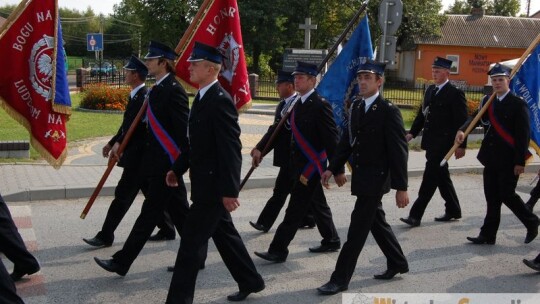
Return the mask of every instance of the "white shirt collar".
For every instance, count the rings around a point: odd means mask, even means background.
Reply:
[[[316,90],[314,88],[312,89],[307,93],[301,96],[301,100],[302,104],[306,101],[309,96]]]
[[[370,97],[366,98],[364,98],[365,104],[365,108],[366,112],[379,96],[381,92],[377,91],[378,92],[374,95]]]
[[[439,92],[449,81],[448,78],[445,82],[439,85],[436,85],[436,86],[438,89]]]
[[[130,94],[131,100],[136,95],[139,90],[145,86],[145,83],[143,83],[141,84],[135,88],[131,90]]]
[[[167,79],[167,76],[171,73],[168,73],[166,74],[161,78],[158,80],[157,79],[155,85],[159,85],[166,77]]]
[[[210,88],[212,86],[217,82],[219,81],[217,79],[213,81],[213,82],[202,88],[200,88],[198,93],[199,95],[199,100],[203,98],[204,95]]]
[[[509,89],[507,92],[506,92],[502,95],[501,96],[497,95],[497,97],[499,100],[500,101],[504,99],[508,94],[510,91]]]

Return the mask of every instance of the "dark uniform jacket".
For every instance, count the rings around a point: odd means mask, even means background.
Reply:
[[[241,162],[242,158],[241,153],[240,130],[237,111],[230,95],[223,89],[219,83],[215,83],[208,90],[201,99],[193,104],[189,119],[189,129],[190,155],[189,162],[191,185],[191,199],[195,202],[199,201],[210,202],[221,201],[221,197],[238,197],[240,180]]]
[[[353,137],[349,137],[349,129],[345,129],[338,146],[335,157],[331,159],[329,170],[335,173],[343,166],[352,154],[353,171],[351,185],[351,191],[353,195],[362,195],[377,196],[388,192],[391,188],[406,191],[408,182],[407,171],[408,149],[401,113],[398,108],[388,101],[379,96],[363,116],[358,108],[359,102],[353,103],[350,131]],[[350,142],[354,142],[352,148]]]
[[[463,91],[457,88],[449,82],[433,97],[433,90],[437,87],[434,85],[430,85],[425,93],[423,105],[419,110],[410,130],[410,134],[416,137],[423,128],[423,133],[421,143],[421,148],[425,150],[439,150],[443,153],[447,152],[453,145],[456,133],[460,126],[466,121],[468,116],[467,109],[467,102]],[[466,147],[466,141],[461,145],[462,149]]]
[[[289,165],[291,136],[290,126],[287,126],[284,124],[269,147],[269,152],[272,148],[274,150],[274,154],[273,165],[279,167],[285,167]],[[281,113],[283,109],[286,104],[286,100],[282,100],[278,105],[275,112],[275,118],[274,122],[268,129],[266,133],[255,147],[262,152],[280,121],[281,121],[282,117]],[[293,100],[298,95],[294,95]]]
[[[300,99],[296,104],[294,112],[296,125],[300,132],[315,151],[320,154],[325,149],[329,160],[333,156],[339,139],[337,127],[333,117],[333,113],[330,104],[314,91],[303,103]],[[296,176],[302,172],[308,161],[304,154],[300,149],[292,136],[291,155],[291,168]],[[317,171],[313,178],[320,178]],[[326,161],[323,165],[323,171],[326,167]],[[345,171],[341,167],[340,172]]]
[[[123,167],[131,167],[129,168],[137,167],[140,163],[142,155],[142,150],[144,146],[145,132],[145,122],[140,121],[124,150],[122,155],[118,163],[118,166]],[[125,110],[122,123],[117,133],[108,143],[112,147],[116,142],[121,143],[143,104],[147,91],[146,87],[141,87],[136,93],[132,99],[130,96]]]
[[[178,177],[187,169],[187,165],[189,153],[189,148],[187,136],[187,123],[189,112],[188,98],[186,92],[176,79],[172,72],[158,85],[152,87],[149,97],[149,106],[157,120],[180,149],[181,153],[176,162],[175,167],[180,169],[176,172]],[[146,131],[144,152],[141,166],[144,173],[150,175],[165,175],[173,166],[168,155],[148,125]]]
[[[493,123],[490,118],[487,110],[479,123],[489,121],[490,123],[484,126],[484,138],[477,157],[480,162],[485,166],[494,166],[500,168],[517,165],[524,166],[530,138],[529,112],[525,101],[515,95],[510,91],[503,100],[499,101],[497,99],[493,100],[490,106],[494,106],[494,114],[498,121],[502,126],[513,138],[515,143],[513,147],[504,140],[494,128]],[[465,130],[472,119],[471,117],[460,129]],[[482,105],[489,98],[485,95]]]

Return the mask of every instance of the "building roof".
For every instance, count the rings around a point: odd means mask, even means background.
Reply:
[[[540,32],[540,19],[533,18],[529,18],[477,15],[447,15],[447,19],[441,28],[442,37],[420,37],[414,39],[415,44],[446,45],[461,46],[484,47],[507,48],[527,48]]]

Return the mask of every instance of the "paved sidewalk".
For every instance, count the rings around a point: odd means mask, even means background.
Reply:
[[[69,150],[68,157],[61,169],[56,170],[44,162],[0,164],[0,177],[2,181],[0,192],[8,202],[46,200],[57,199],[90,197],[106,168],[107,160],[101,156],[101,150],[110,137],[104,137],[74,144],[77,145]],[[240,116],[240,122],[242,130],[243,155],[242,178],[247,173],[251,166],[249,153],[265,132],[273,120],[273,112],[276,105],[255,104],[252,109]],[[278,172],[278,168],[272,166],[273,155],[271,152],[264,160],[260,167],[256,169],[245,186],[246,189],[272,187]],[[450,159],[450,166],[452,173],[479,173],[483,169],[476,158],[477,150],[468,150],[465,157],[460,160]],[[425,164],[424,151],[411,151],[409,155],[409,175],[413,177],[422,175]],[[111,196],[122,172],[121,168],[116,167],[112,171],[101,192],[101,196]],[[527,168],[526,172],[536,172],[540,166],[540,162],[536,158]],[[190,181],[185,177],[188,187]]]

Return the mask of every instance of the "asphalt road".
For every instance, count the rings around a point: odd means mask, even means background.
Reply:
[[[401,223],[399,217],[407,216],[409,208],[399,210],[395,205],[393,192],[385,196],[383,201],[389,222],[393,227],[409,261],[410,272],[387,282],[375,280],[371,276],[386,269],[386,260],[370,235],[360,258],[348,292],[379,293],[538,293],[540,289],[540,277],[521,263],[522,258],[534,258],[540,249],[539,239],[527,245],[523,244],[526,231],[522,224],[505,206],[496,245],[471,245],[466,240],[466,236],[476,236],[483,221],[485,207],[481,175],[462,174],[453,177],[463,210],[463,219],[450,223],[433,222],[433,218],[443,213],[443,201],[437,193],[428,207],[421,226],[412,229]],[[24,238],[35,246],[35,253],[42,265],[42,272],[17,284],[20,293],[28,303],[164,303],[171,277],[164,269],[175,260],[179,241],[148,243],[125,278],[104,271],[94,263],[93,257],[108,258],[122,246],[140,209],[143,197],[139,196],[117,231],[113,247],[95,250],[84,244],[80,238],[93,236],[100,228],[111,198],[100,197],[85,220],[78,217],[87,199],[46,201],[9,204],[14,215],[22,226],[21,232]],[[253,251],[266,251],[275,231],[276,225],[266,234],[254,231],[247,221],[255,220],[271,193],[271,189],[254,189],[241,192],[241,206],[233,215],[234,221],[258,269],[266,281],[267,289],[249,297],[247,303],[341,303],[341,295],[326,297],[317,295],[315,288],[328,281],[339,253],[311,254],[307,249],[321,241],[317,229],[300,230],[291,244],[288,260],[281,264],[271,264],[253,255]],[[237,288],[211,241],[206,268],[201,271],[198,278],[195,303],[226,303],[226,295],[236,292]],[[340,236],[345,240],[354,200],[347,185],[342,188],[334,187],[326,192]],[[520,193],[525,200],[531,188],[528,183],[533,177],[528,173],[519,184]],[[410,198],[414,201],[421,178],[410,178]]]

